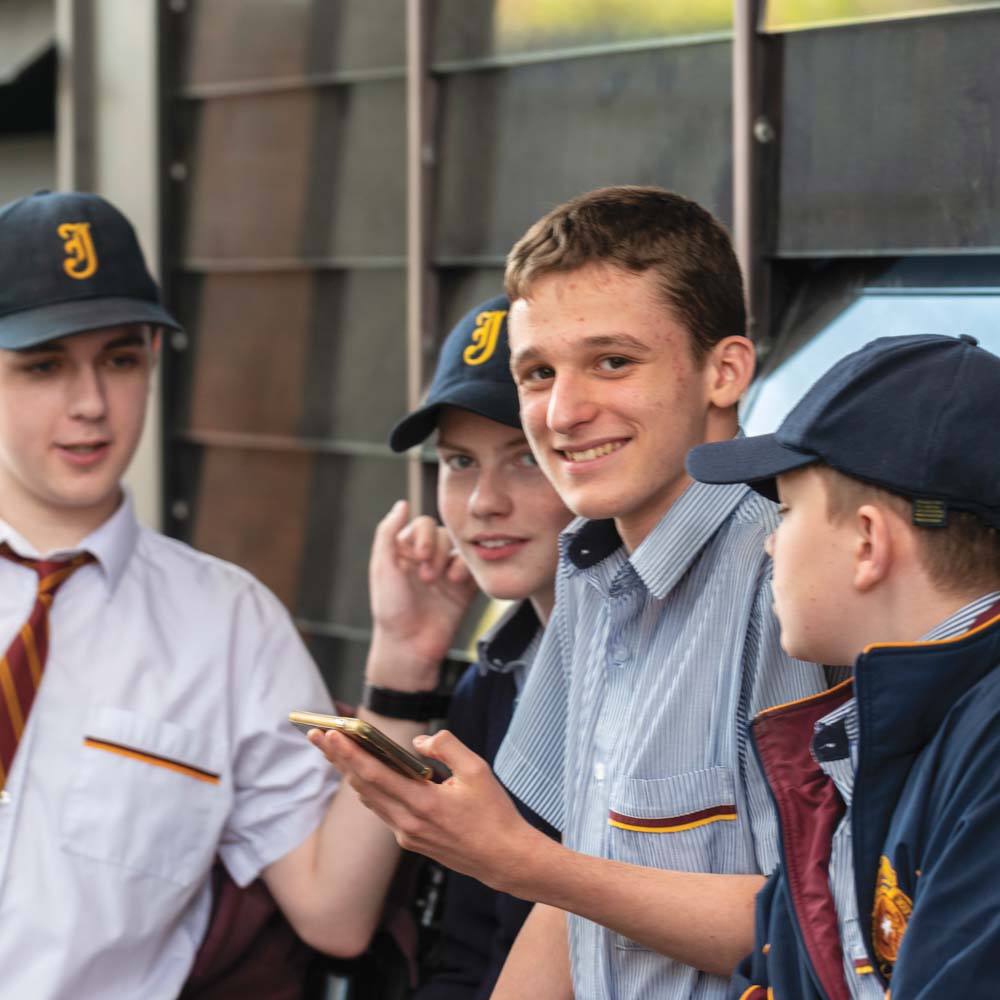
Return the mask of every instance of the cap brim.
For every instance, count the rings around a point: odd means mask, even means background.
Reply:
[[[98,329],[134,324],[147,324],[180,330],[182,326],[158,303],[141,299],[104,297],[91,299],[80,299],[57,303],[0,317],[0,349],[15,350],[30,347],[62,337]]]
[[[752,437],[741,437],[697,446],[689,452],[686,461],[687,472],[695,479],[704,483],[723,484],[744,483],[771,500],[778,501],[776,476],[820,461],[817,456],[787,447],[779,442],[774,434]]]
[[[467,410],[504,425],[520,429],[520,421],[511,417],[511,411],[517,414],[516,389],[512,383],[498,383],[494,385],[481,382],[470,382],[454,386],[445,394],[403,418],[390,432],[389,445],[395,452],[403,452],[425,441],[437,427],[442,406],[453,406]]]

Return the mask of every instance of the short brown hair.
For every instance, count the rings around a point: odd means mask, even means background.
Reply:
[[[727,232],[711,214],[695,202],[662,188],[649,186],[615,186],[592,191],[556,207],[528,229],[508,254],[504,287],[511,300],[529,297],[532,283],[546,273],[574,271],[587,264],[604,263],[638,274],[653,268],[665,302],[690,334],[695,357],[701,357],[726,336],[746,334],[746,315],[741,272]]]
[[[971,512],[950,510],[945,527],[912,526],[917,535],[921,562],[934,586],[947,593],[962,593],[979,588],[983,592],[1000,587],[1000,533]],[[865,503],[879,503],[890,508],[907,521],[911,519],[912,501],[906,497],[856,479],[824,465],[816,465],[824,482],[828,518],[835,522],[849,516]]]

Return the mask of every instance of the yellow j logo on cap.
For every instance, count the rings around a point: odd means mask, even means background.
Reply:
[[[476,318],[476,326],[471,335],[472,343],[463,350],[463,359],[467,365],[477,365],[485,363],[494,353],[501,325],[506,314],[506,310],[480,312]]]
[[[67,258],[63,263],[64,270],[69,277],[79,280],[89,278],[96,272],[98,264],[91,236],[89,223],[63,223],[57,228],[58,235],[64,242],[64,248]]]

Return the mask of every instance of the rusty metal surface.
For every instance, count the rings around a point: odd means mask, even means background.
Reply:
[[[1000,27],[999,11],[791,34],[785,38],[784,82],[781,108],[779,222],[776,250],[779,255],[819,256],[888,254],[1000,247],[1000,162],[995,139],[1000,133],[1000,71],[996,43]]]
[[[183,20],[181,83],[186,87],[237,81],[272,80],[341,70],[402,65],[404,61],[403,0],[194,0]]]
[[[560,201],[596,186],[617,183],[657,183],[686,193],[728,220],[731,214],[730,113],[730,44],[713,44],[446,77],[441,86],[441,164],[438,182],[438,252],[444,255],[503,255],[533,220]]]

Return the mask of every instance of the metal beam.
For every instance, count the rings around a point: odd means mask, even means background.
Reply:
[[[407,85],[406,104],[407,126],[406,167],[407,189],[407,323],[406,327],[407,369],[407,405],[412,410],[419,405],[424,383],[424,359],[434,341],[433,331],[436,312],[436,284],[431,263],[432,184],[436,153],[434,134],[436,87],[430,68],[431,28],[431,0],[407,0],[406,16]],[[418,456],[412,455],[407,468],[407,489],[412,514],[420,513],[424,506],[423,467]]]

